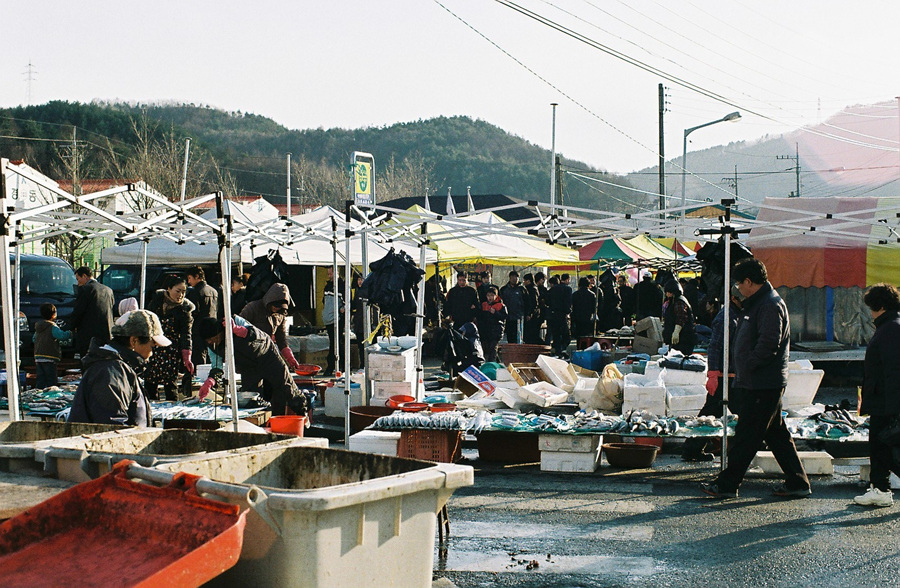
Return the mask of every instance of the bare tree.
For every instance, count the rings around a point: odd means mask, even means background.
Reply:
[[[329,205],[338,209],[343,209],[343,204],[349,197],[349,175],[339,167],[330,165],[324,161],[314,162],[308,160],[302,154],[300,158],[293,159],[291,163],[292,173],[292,186],[302,186],[302,198],[304,204],[312,204]]]
[[[434,165],[426,162],[420,153],[417,152],[396,163],[393,154],[387,163],[376,176],[376,181],[381,199],[391,199],[403,197],[420,197],[433,194],[437,187],[434,181]]]

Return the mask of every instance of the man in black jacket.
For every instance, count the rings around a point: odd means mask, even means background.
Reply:
[[[84,357],[89,349],[92,338],[95,338],[100,347],[111,340],[111,329],[113,325],[113,310],[115,302],[113,291],[93,278],[92,270],[88,267],[83,266],[74,271],[79,288],[73,311],[68,321],[68,328],[76,330],[75,345],[75,351]]]
[[[209,317],[213,318],[217,317],[219,305],[218,300],[218,292],[206,283],[204,270],[199,266],[192,266],[187,273],[187,280],[190,287],[186,295],[187,299],[194,305],[193,318],[193,351],[192,356],[194,363],[206,363],[208,357],[206,343],[198,333],[198,320]]]
[[[651,316],[662,318],[662,306],[664,299],[664,293],[659,284],[654,281],[651,274],[648,272],[644,274],[642,281],[637,284],[634,288],[635,296],[635,319],[638,321],[646,317]]]
[[[540,329],[543,319],[540,305],[538,289],[534,283],[534,277],[531,273],[523,275],[523,288],[524,292],[523,301],[523,312],[524,316],[523,335],[523,342],[527,344],[543,344],[540,334]]]
[[[463,325],[474,320],[480,309],[480,304],[477,291],[472,287],[468,285],[466,272],[459,272],[457,276],[457,285],[451,288],[448,292],[446,298],[446,304],[445,313],[453,320],[453,328],[458,329]]]
[[[717,498],[736,497],[741,483],[763,440],[785,474],[785,481],[774,489],[775,496],[802,498],[811,494],[810,484],[788,429],[782,417],[782,397],[787,383],[790,333],[789,318],[786,305],[768,281],[765,265],[754,257],[737,262],[732,277],[745,300],[734,337],[733,357],[735,364],[734,397],[739,403],[739,418],[734,438],[729,447],[727,468],[710,483],[701,485],[703,492]]]
[[[519,273],[514,270],[509,272],[509,279],[507,284],[500,288],[499,293],[500,298],[505,306],[508,314],[505,327],[506,339],[508,343],[519,343],[519,322],[522,318],[524,313],[524,302],[525,292],[523,287],[519,282]]]
[[[573,292],[569,285],[570,277],[566,272],[559,276],[559,281],[550,290],[548,294],[549,317],[548,322],[548,329],[552,335],[552,352],[559,357],[568,358],[567,350],[571,340],[569,325],[572,303]]]

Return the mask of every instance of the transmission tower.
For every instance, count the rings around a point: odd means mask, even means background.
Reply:
[[[32,96],[32,82],[36,79],[37,71],[34,67],[31,61],[29,60],[28,64],[24,73],[27,89],[27,105],[31,106]]]

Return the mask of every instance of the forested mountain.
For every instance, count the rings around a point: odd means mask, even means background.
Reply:
[[[284,202],[286,153],[292,153],[292,193],[296,201],[340,205],[348,196],[347,168],[352,150],[372,152],[376,162],[376,184],[379,200],[424,194],[446,194],[449,185],[455,194],[463,194],[470,185],[473,194],[503,193],[513,197],[548,201],[550,152],[486,122],[465,117],[443,117],[371,128],[290,130],[263,116],[182,104],[134,104],[52,102],[45,105],[0,109],[0,136],[16,138],[0,138],[0,156],[22,160],[52,177],[71,178],[77,161],[79,178],[119,177],[140,178],[167,194],[178,195],[185,137],[192,138],[188,196],[218,189],[237,194],[260,194],[273,201]],[[587,165],[561,158],[563,167],[601,178],[605,182],[591,185],[563,177],[563,203],[594,209],[628,211],[645,204],[643,199],[615,184],[628,185],[623,178],[606,174]],[[75,137],[77,158],[72,158],[73,125]]]

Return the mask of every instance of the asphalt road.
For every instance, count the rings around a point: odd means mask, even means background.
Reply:
[[[462,588],[488,586],[546,587],[685,586],[897,586],[900,581],[898,506],[873,510],[852,504],[852,497],[861,493],[858,466],[838,466],[834,476],[812,476],[813,496],[803,499],[784,499],[770,495],[779,478],[751,470],[735,500],[715,500],[700,493],[698,485],[715,474],[718,462],[702,464],[682,462],[676,453],[661,454],[652,468],[641,470],[614,470],[605,461],[595,474],[565,474],[541,472],[538,465],[505,466],[477,461],[476,450],[465,450],[465,455],[476,469],[475,486],[458,490],[449,501],[451,537],[436,548],[435,579]]]

